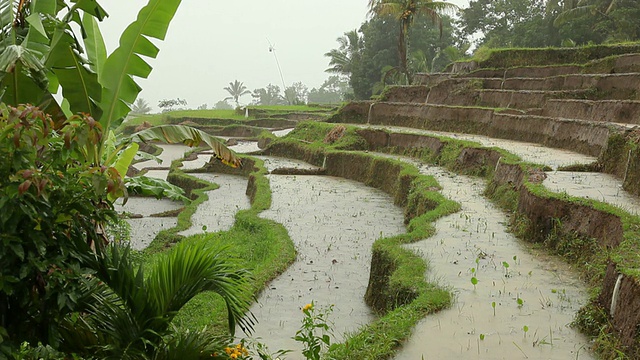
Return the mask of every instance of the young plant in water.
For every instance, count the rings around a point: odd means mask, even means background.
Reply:
[[[477,283],[478,285],[478,280],[475,276],[476,269],[475,268],[471,268],[472,277],[471,279],[471,283],[472,283],[474,287],[474,291],[476,288]]]
[[[491,304],[493,310],[493,314],[495,317],[496,313],[496,303],[494,300]]]
[[[323,349],[328,349],[331,343],[330,336],[331,329],[328,317],[332,311],[333,306],[323,309],[316,309],[313,302],[304,306],[302,310],[304,314],[301,328],[296,333],[293,339],[305,345],[302,353],[307,360],[320,360],[320,354]],[[318,329],[320,333],[315,333]]]
[[[509,268],[510,266],[508,262],[504,261],[503,261],[502,265],[505,271],[505,277],[509,277],[511,276],[509,272]]]
[[[523,336],[525,339],[529,330],[528,326],[526,325],[524,325],[523,328]]]

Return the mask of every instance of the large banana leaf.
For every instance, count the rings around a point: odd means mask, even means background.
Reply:
[[[170,143],[182,143],[188,146],[199,146],[204,143],[210,147],[215,153],[218,158],[224,163],[233,167],[237,167],[241,165],[241,159],[237,157],[233,151],[228,148],[216,138],[198,129],[182,125],[160,125],[135,133],[130,137],[135,141],[160,141]]]
[[[136,20],[126,28],[120,39],[120,46],[107,58],[100,77],[103,87],[101,106],[104,112],[100,119],[103,128],[108,129],[118,120],[124,118],[130,110],[130,106],[135,100],[142,89],[133,81],[133,76],[144,78],[148,76],[152,68],[145,62],[141,56],[155,58],[159,50],[148,38],[163,40],[166,34],[169,24],[181,2],[180,0],[149,0],[148,4],[141,9]]]
[[[94,118],[98,118],[101,114],[101,109],[97,106],[101,98],[102,88],[98,81],[97,74],[87,67],[86,60],[82,58],[77,47],[76,40],[67,29],[57,29],[52,40],[52,46],[47,61],[47,65],[55,74],[62,88],[63,97],[69,101],[71,111],[74,113],[82,112],[91,114]]]
[[[106,47],[101,33],[99,29],[98,23],[95,17],[85,13],[82,20],[84,31],[85,29],[86,36],[84,40],[87,56],[90,62],[90,68],[98,74],[98,81],[100,81],[101,74],[100,70],[103,68],[106,61],[107,55]]]

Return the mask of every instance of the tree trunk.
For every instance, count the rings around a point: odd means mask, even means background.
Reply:
[[[412,80],[410,72],[408,67],[407,50],[406,41],[407,43],[406,32],[407,28],[403,21],[401,21],[401,26],[399,38],[398,43],[399,59],[400,65],[400,72],[406,75],[408,85],[412,85]]]

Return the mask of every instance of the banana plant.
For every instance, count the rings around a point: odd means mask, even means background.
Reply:
[[[0,101],[15,106],[22,103],[36,104],[61,124],[73,114],[84,113],[96,119],[106,135],[125,118],[141,89],[133,77],[147,78],[153,68],[142,58],[155,58],[159,51],[150,39],[164,40],[168,27],[180,4],[181,0],[150,0],[139,12],[136,20],[125,29],[120,38],[119,47],[108,55],[98,24],[107,14],[96,0],[0,0]],[[168,125],[160,129],[152,129],[141,134],[114,142],[107,141],[112,136],[105,136],[90,162],[115,167],[123,177],[137,150],[137,145],[133,141],[153,141],[181,142],[191,146],[208,145],[224,163],[234,166],[241,165],[240,159],[217,139],[205,133],[180,125]],[[54,97],[60,88],[64,102],[59,104]],[[79,27],[81,36],[73,29]]]

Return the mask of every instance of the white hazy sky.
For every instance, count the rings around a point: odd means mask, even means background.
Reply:
[[[283,87],[273,53],[269,53],[269,41],[274,45],[286,85],[301,81],[310,88],[319,87],[329,75],[323,71],[328,67],[328,59],[323,54],[338,46],[336,39],[345,32],[359,27],[367,18],[367,0],[247,0],[241,1],[183,0],[171,24],[165,41],[156,43],[160,49],[159,57],[148,60],[154,69],[148,79],[136,79],[143,89],[139,97],[146,99],[156,112],[158,101],[177,97],[187,100],[189,108],[195,108],[205,103],[210,107],[229,95],[223,88],[236,79],[244,83],[250,91],[271,83]],[[101,27],[109,54],[116,48],[120,34],[135,17],[148,0],[109,0],[100,2],[110,16],[102,22]],[[460,6],[467,6],[469,0],[450,0]],[[247,95],[240,99],[245,104],[251,101],[251,96]]]

